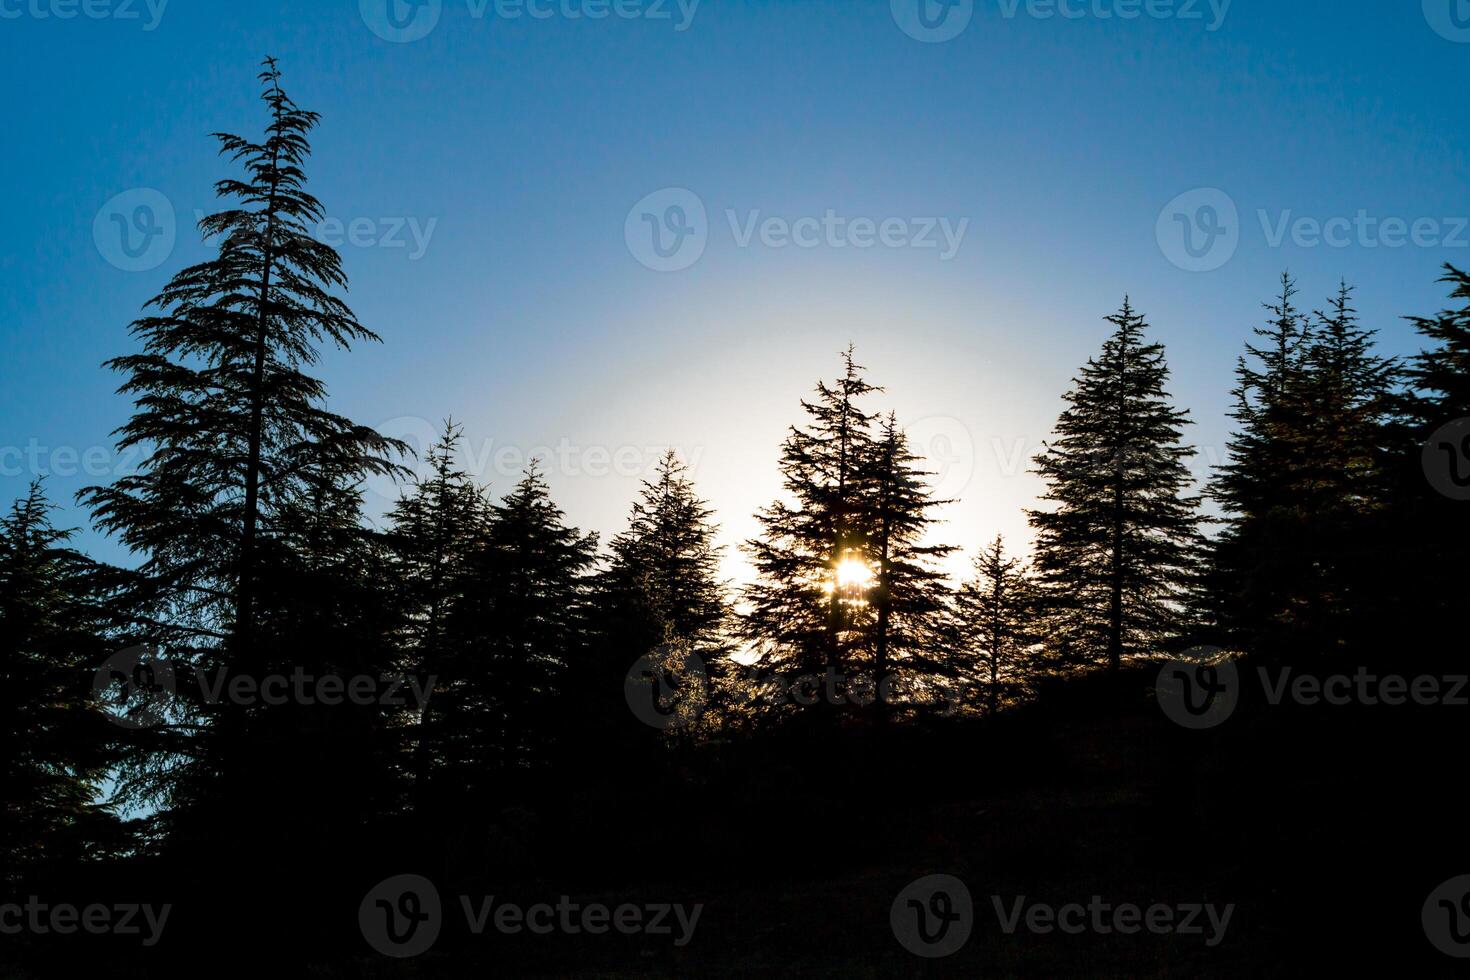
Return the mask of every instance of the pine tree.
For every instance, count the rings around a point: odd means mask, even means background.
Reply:
[[[1306,351],[1312,339],[1310,324],[1294,304],[1295,283],[1283,273],[1278,300],[1265,306],[1271,316],[1267,325],[1253,330],[1264,342],[1259,346],[1247,342],[1245,355],[1238,360],[1231,416],[1237,425],[1227,444],[1227,457],[1214,475],[1209,490],[1224,512],[1222,530],[1211,546],[1207,591],[1208,619],[1221,633],[1218,641],[1248,649],[1258,648],[1264,626],[1276,615],[1275,605],[1298,573],[1287,558],[1295,503],[1290,488],[1290,474],[1297,463],[1297,440],[1293,437],[1306,425],[1300,393],[1306,368]]]
[[[684,465],[671,450],[660,459],[654,480],[646,481],[633,504],[627,528],[611,540],[606,567],[597,577],[593,630],[598,654],[570,678],[583,730],[577,734],[585,747],[577,754],[606,772],[609,756],[643,760],[661,740],[652,738],[654,730],[634,724],[624,703],[608,695],[622,688],[631,669],[648,655],[667,661],[676,673],[686,669],[704,672],[706,700],[686,706],[690,718],[702,719],[705,728],[715,723],[713,696],[716,681],[723,690],[730,679],[727,589],[719,574],[720,553],[710,507],[696,493]],[[681,739],[695,734],[696,726],[680,725],[670,731]]]
[[[1374,568],[1380,571],[1377,593],[1385,599],[1373,639],[1384,650],[1415,650],[1421,663],[1441,663],[1446,671],[1462,669],[1462,655],[1440,642],[1443,625],[1459,615],[1470,580],[1464,569],[1463,557],[1470,549],[1470,524],[1465,519],[1466,503],[1456,491],[1465,474],[1464,420],[1470,417],[1470,274],[1448,264],[1440,281],[1451,286],[1451,299],[1462,303],[1430,317],[1410,316],[1426,347],[1407,361],[1403,374],[1404,389],[1394,397],[1384,428],[1390,486],[1389,509],[1377,526]]]
[[[866,382],[850,348],[843,356],[843,374],[833,386],[819,381],[815,400],[800,403],[810,419],[807,427],[793,426],[783,445],[780,467],[787,499],[779,499],[756,515],[764,532],[744,545],[759,578],[741,592],[747,609],[740,623],[740,635],[754,646],[767,668],[817,674],[827,669],[851,674],[863,655],[864,627],[873,611],[863,596],[871,576],[869,510],[863,463],[872,457],[872,415],[858,405],[863,396],[881,390]]]
[[[1342,284],[1326,310],[1306,317],[1293,307],[1294,284],[1284,276],[1281,299],[1268,307],[1274,317],[1267,328],[1255,331],[1269,342],[1260,348],[1249,344],[1239,367],[1230,455],[1213,480],[1210,491],[1224,508],[1224,529],[1214,544],[1209,593],[1216,624],[1229,644],[1275,657],[1327,652],[1348,645],[1365,630],[1382,584],[1372,569],[1382,566],[1383,548],[1377,528],[1388,492],[1385,427],[1398,365],[1373,353],[1371,332],[1359,326],[1347,284]]]
[[[1231,417],[1239,424],[1228,444],[1228,458],[1212,481],[1211,493],[1229,512],[1243,516],[1260,514],[1279,502],[1279,489],[1270,485],[1283,461],[1282,434],[1292,428],[1293,394],[1300,386],[1306,345],[1310,339],[1309,326],[1294,305],[1295,283],[1284,273],[1281,282],[1281,294],[1275,303],[1265,305],[1272,317],[1267,326],[1254,328],[1254,333],[1266,341],[1262,347],[1247,342],[1245,355],[1238,359]]]
[[[870,662],[875,684],[893,677],[895,688],[929,700],[948,699],[942,689],[955,686],[961,677],[956,659],[946,655],[945,628],[949,614],[949,592],[944,573],[934,565],[956,550],[952,546],[926,543],[928,533],[938,519],[931,512],[948,501],[935,499],[927,487],[919,458],[913,453],[892,412],[880,424],[878,435],[863,465],[861,484],[867,496],[865,522],[870,529],[870,558],[874,580],[868,599],[875,611],[871,621]],[[892,706],[878,700],[880,716]]]
[[[1379,507],[1383,493],[1381,423],[1389,407],[1391,390],[1399,378],[1399,364],[1373,353],[1375,331],[1361,327],[1351,301],[1353,289],[1343,282],[1326,310],[1315,313],[1316,323],[1305,353],[1305,361],[1296,396],[1304,402],[1308,426],[1298,437],[1302,453],[1293,474],[1292,490],[1306,509],[1320,506],[1360,513]]]
[[[452,626],[460,652],[456,660],[458,677],[445,686],[446,712],[455,727],[445,735],[449,770],[460,789],[469,796],[483,796],[495,775],[541,769],[549,762],[575,708],[567,695],[568,675],[582,666],[586,658],[589,574],[596,561],[597,536],[565,525],[563,512],[552,502],[545,479],[534,462],[511,493],[495,507],[483,542],[471,553],[463,592],[452,614]]]
[[[452,604],[462,586],[472,550],[483,541],[491,512],[483,490],[453,463],[463,432],[451,422],[446,422],[444,433],[427,454],[428,474],[405,492],[389,514],[389,539],[392,543],[405,624],[400,641],[408,664],[426,674],[432,673],[445,653],[447,620]]]
[[[1168,375],[1163,346],[1143,340],[1146,324],[1125,299],[1120,311],[1106,319],[1117,328],[1064,397],[1067,405],[1056,425],[1057,436],[1037,458],[1037,471],[1049,484],[1045,499],[1056,507],[1028,512],[1037,534],[1036,564],[1063,641],[1089,659],[1104,657],[1112,669],[1129,653],[1154,651],[1181,627],[1181,609],[1194,585],[1195,557],[1199,544],[1197,499],[1186,494],[1191,478],[1185,463],[1194,451],[1180,442],[1187,413],[1171,407],[1165,387]]]
[[[994,715],[1003,702],[1010,699],[1025,681],[1030,668],[1027,651],[1035,642],[1035,594],[1028,570],[1021,560],[1007,554],[1002,535],[997,535],[993,542],[981,550],[974,560],[975,575],[956,589],[955,606],[959,647],[972,663],[969,673],[975,680],[975,689],[984,692],[983,703],[987,715]]]
[[[360,484],[367,475],[401,472],[389,457],[405,447],[326,409],[324,383],[306,373],[318,358],[318,344],[377,340],[335,293],[347,285],[337,252],[310,235],[323,208],[305,189],[304,164],[317,114],[298,108],[282,89],[275,61],[267,58],[260,76],[268,120],[262,141],[216,133],[223,154],[243,166],[244,176],[218,181],[216,192],[234,203],[200,221],[202,235],[220,241],[217,256],[176,273],[131,328],[143,350],[107,362],[127,377],[120,390],[134,397],[135,413],[118,432],[119,449],[143,448],[147,461],[139,472],[82,493],[102,530],[116,534],[142,561],[129,602],[135,616],[187,677],[261,679],[301,669],[371,675],[386,666],[378,565],[382,544],[360,527]],[[282,855],[311,838],[292,829],[339,783],[332,779],[380,757],[355,740],[380,720],[378,711],[336,713],[347,736],[309,749],[292,741],[321,721],[320,713],[202,698],[200,685],[180,680],[181,702],[155,739],[154,764],[134,765],[126,788],[159,801],[177,839],[202,847],[252,820],[273,830]],[[359,825],[364,814],[354,812],[343,821]],[[322,813],[344,813],[342,807],[323,804]]]
[[[39,484],[34,484],[0,521],[0,691],[4,691],[3,779],[0,784],[4,818],[0,825],[0,881],[11,885],[22,870],[80,857],[98,837],[113,837],[117,825],[108,805],[99,802],[102,781],[116,758],[115,729],[106,719],[92,684],[94,673],[113,651],[106,639],[107,593],[97,567],[67,545],[71,532],[54,528]]]
[[[491,514],[484,492],[454,463],[463,430],[448,420],[441,438],[427,453],[428,474],[403,495],[389,514],[397,610],[402,624],[396,641],[401,670],[418,678],[428,697],[412,730],[414,745],[412,766],[416,800],[421,808],[429,806],[430,784],[445,765],[440,730],[454,725],[442,723],[440,708],[453,700],[433,696],[436,684],[463,683],[462,646],[452,627],[452,612],[468,582],[471,555],[483,545]]]
[[[623,638],[630,649],[643,651],[672,638],[685,638],[706,651],[718,646],[727,611],[719,574],[719,549],[714,541],[717,530],[709,506],[696,495],[686,468],[671,450],[659,462],[655,481],[646,482],[631,511],[628,528],[610,541],[610,563],[602,578],[602,590],[606,598],[606,615],[618,623],[609,633]]]
[[[1411,418],[1419,424],[1418,435],[1427,437],[1433,429],[1456,419],[1470,417],[1470,274],[1448,264],[1440,281],[1452,285],[1451,298],[1464,302],[1458,309],[1447,309],[1432,317],[1409,317],[1416,329],[1431,346],[1413,357],[1404,375],[1410,387]]]
[[[1284,493],[1289,503],[1276,530],[1282,538],[1274,543],[1288,564],[1267,633],[1266,646],[1270,652],[1295,655],[1328,654],[1355,646],[1355,636],[1375,605],[1373,529],[1385,505],[1388,489],[1383,426],[1400,369],[1396,362],[1373,353],[1373,331],[1361,327],[1351,303],[1351,288],[1343,283],[1325,311],[1317,311],[1295,387],[1287,390],[1299,423],[1285,427]]]
[[[149,304],[160,312],[136,320],[131,328],[144,350],[107,362],[128,377],[119,391],[134,396],[137,412],[119,431],[119,450],[151,449],[141,472],[83,492],[100,526],[145,558],[143,570],[170,613],[206,643],[233,639],[240,657],[249,649],[261,540],[277,533],[280,519],[313,493],[323,473],[396,474],[388,456],[403,446],[324,409],[324,384],[304,372],[318,359],[317,344],[326,340],[346,350],[352,342],[378,340],[332,291],[347,285],[338,254],[310,234],[323,212],[319,202],[305,190],[304,164],[317,114],[298,108],[283,91],[275,59],[267,59],[260,77],[270,121],[259,144],[233,134],[216,134],[223,154],[243,164],[246,178],[220,180],[216,192],[239,203],[200,220],[201,233],[220,240],[218,256],[180,271]]]

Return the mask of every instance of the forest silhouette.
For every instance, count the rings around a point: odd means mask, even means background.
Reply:
[[[21,976],[282,970],[327,976],[501,973],[546,976],[833,975],[1168,976],[1297,975],[1338,959],[1432,975],[1450,963],[1423,941],[1420,901],[1462,865],[1453,772],[1465,708],[1446,704],[1331,705],[1279,693],[1274,677],[1335,676],[1459,677],[1470,520],[1470,272],[1444,267],[1445,311],[1411,318],[1424,349],[1406,360],[1381,355],[1344,282],[1306,306],[1291,276],[1263,285],[1264,312],[1237,364],[1228,456],[1200,488],[1190,474],[1189,416],[1171,398],[1166,351],[1126,297],[1079,368],[1034,468],[1047,489],[1028,516],[1036,541],[1029,555],[1002,539],[946,542],[932,479],[859,350],[837,351],[810,393],[792,392],[793,422],[777,452],[782,488],[742,547],[755,576],[740,588],[721,579],[718,519],[683,460],[667,453],[610,539],[570,526],[535,463],[499,498],[458,465],[461,428],[449,420],[413,476],[409,447],[332,411],[314,368],[321,351],[380,341],[351,311],[340,256],[311,233],[325,212],[306,182],[315,113],[296,106],[271,59],[261,71],[261,135],[215,134],[230,172],[198,230],[218,251],[173,275],[130,328],[130,351],[108,361],[134,411],[115,432],[118,448],[147,450],[138,471],[79,494],[95,525],[136,559],[115,567],[79,552],[39,482],[0,519],[0,688],[8,698],[1,864],[5,900],[172,906],[160,940],[53,930],[0,935],[0,961]],[[923,962],[893,941],[889,903],[906,882],[936,871],[960,875],[980,894],[1236,903],[1229,941],[1013,934],[980,926],[952,960]],[[479,935],[452,913],[421,959],[385,957],[365,932],[379,882],[409,873],[434,882],[449,914],[462,896],[703,905],[687,945],[659,934]],[[379,527],[365,516],[365,481],[389,476],[403,491]],[[1230,718],[1206,725],[1201,701],[1233,684]],[[953,583],[941,563],[962,547],[978,550],[970,577]]]

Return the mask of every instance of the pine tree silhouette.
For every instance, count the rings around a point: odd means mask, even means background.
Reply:
[[[497,780],[547,767],[576,707],[567,695],[568,675],[583,668],[587,658],[590,574],[594,567],[597,537],[565,525],[563,512],[554,504],[536,461],[504,500],[494,505],[486,534],[468,558],[464,590],[454,605],[450,627],[461,647],[456,661],[461,676],[447,686],[445,712],[455,727],[445,737],[448,756],[446,777],[467,797],[485,799]]]
[[[1294,304],[1295,282],[1283,273],[1279,298],[1265,306],[1271,316],[1266,326],[1253,329],[1262,345],[1246,344],[1246,354],[1238,360],[1231,416],[1237,425],[1227,444],[1227,456],[1213,475],[1208,491],[1223,509],[1222,530],[1211,544],[1206,591],[1207,618],[1219,632],[1219,642],[1241,649],[1260,650],[1299,571],[1289,554],[1296,502],[1289,486],[1299,447],[1293,435],[1305,429],[1304,404],[1299,396],[1307,369],[1306,354],[1311,338],[1310,324]]]
[[[447,420],[442,436],[426,455],[429,473],[405,492],[389,514],[397,611],[402,621],[396,640],[400,669],[417,678],[428,696],[412,729],[413,757],[411,765],[415,805],[426,813],[434,810],[434,784],[445,774],[444,733],[454,731],[454,721],[443,715],[461,701],[452,695],[436,696],[438,685],[463,685],[467,672],[463,659],[471,655],[455,631],[454,611],[469,583],[471,557],[484,543],[492,513],[484,491],[454,464],[463,430]]]
[[[912,692],[926,702],[946,702],[955,697],[961,678],[960,666],[944,639],[950,612],[947,577],[935,564],[956,550],[954,546],[930,543],[928,533],[938,520],[932,510],[950,502],[934,498],[924,480],[931,475],[923,471],[893,413],[881,420],[877,436],[862,464],[861,486],[865,493],[874,581],[869,600],[876,611],[870,625],[870,665],[875,684],[893,678],[896,691]],[[875,702],[883,718],[892,705],[883,697]]]
[[[389,665],[382,543],[362,527],[360,486],[366,475],[402,472],[391,456],[407,448],[326,409],[324,383],[307,373],[324,342],[346,350],[353,342],[377,340],[335,293],[347,285],[338,254],[310,234],[323,208],[305,189],[304,164],[317,114],[301,109],[284,93],[275,60],[266,58],[260,77],[268,120],[261,142],[216,133],[223,154],[243,167],[244,176],[219,180],[215,192],[233,203],[200,221],[201,234],[220,242],[217,256],[179,271],[147,306],[158,311],[131,324],[142,350],[107,362],[127,377],[119,391],[134,397],[135,413],[117,432],[119,449],[147,451],[139,472],[81,493],[101,530],[115,534],[142,559],[129,600],[134,618],[145,624],[180,670],[179,703],[155,734],[151,764],[139,763],[127,785],[162,807],[160,819],[176,845],[206,850],[231,829],[254,825],[262,852],[289,866],[334,816],[360,827],[367,797],[390,789],[350,775],[380,771],[392,749],[375,742],[382,709],[323,711],[297,703],[274,706],[206,694],[207,686],[298,673],[376,676]]]
[[[971,662],[968,673],[983,696],[977,699],[988,715],[994,715],[1001,705],[1019,694],[1032,668],[1028,649],[1038,642],[1035,586],[1024,563],[1007,552],[1000,534],[974,558],[974,577],[962,583],[956,591],[955,610],[958,647]]]
[[[782,449],[780,468],[788,500],[778,500],[757,514],[763,533],[743,546],[760,577],[741,591],[748,608],[740,622],[740,636],[753,645],[767,667],[807,674],[833,670],[851,675],[864,658],[865,627],[874,610],[862,596],[847,595],[837,580],[839,566],[871,570],[870,512],[864,465],[872,457],[872,415],[858,405],[863,396],[882,390],[866,382],[850,348],[843,355],[843,373],[833,386],[819,381],[815,400],[801,402],[810,424],[792,427]]]
[[[1268,649],[1295,656],[1332,655],[1353,647],[1363,619],[1377,600],[1371,578],[1362,574],[1373,565],[1372,529],[1385,505],[1388,483],[1384,454],[1384,423],[1399,370],[1397,362],[1373,353],[1373,331],[1360,327],[1351,302],[1351,290],[1344,282],[1325,310],[1317,312],[1294,392],[1300,426],[1286,430],[1290,461],[1284,470],[1289,504],[1286,537],[1275,545],[1290,562],[1293,580],[1284,583],[1275,620],[1283,628],[1274,630]]]
[[[1165,387],[1168,375],[1163,346],[1142,339],[1147,325],[1126,300],[1119,312],[1106,319],[1117,328],[1064,397],[1068,405],[1057,422],[1056,437],[1037,458],[1037,471],[1049,484],[1043,500],[1054,503],[1054,509],[1028,511],[1037,534],[1036,563],[1060,639],[1089,660],[1103,658],[1115,670],[1126,654],[1155,651],[1181,629],[1182,609],[1194,588],[1199,537],[1197,499],[1185,493],[1192,482],[1185,462],[1194,452],[1180,441],[1187,414],[1171,407]]]
[[[609,564],[602,581],[609,616],[617,616],[618,626],[612,632],[626,638],[632,650],[643,650],[671,638],[685,638],[706,649],[717,648],[728,611],[719,576],[719,550],[714,541],[717,532],[709,506],[696,495],[685,466],[671,450],[660,460],[654,481],[646,482],[631,511],[628,529],[611,539]]]
[[[1448,264],[1440,281],[1451,286],[1451,299],[1462,303],[1430,317],[1409,317],[1427,346],[1404,365],[1404,389],[1395,395],[1383,428],[1390,482],[1388,511],[1376,525],[1373,560],[1366,572],[1377,571],[1376,579],[1365,584],[1381,600],[1375,636],[1366,642],[1386,651],[1414,650],[1440,670],[1459,670],[1462,666],[1459,652],[1441,642],[1444,625],[1459,615],[1470,580],[1464,569],[1463,557],[1470,548],[1470,527],[1466,524],[1460,490],[1470,472],[1465,436],[1470,433],[1470,415],[1470,274]]]
[[[0,794],[4,821],[0,823],[0,882],[14,887],[21,872],[88,858],[88,847],[100,850],[120,840],[120,829],[109,805],[98,802],[103,778],[119,759],[115,728],[105,718],[92,676],[113,651],[107,639],[109,590],[101,569],[67,545],[73,532],[55,528],[39,482],[0,519],[0,691],[5,691],[3,767]]]

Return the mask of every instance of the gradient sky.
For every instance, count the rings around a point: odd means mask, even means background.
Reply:
[[[335,410],[414,441],[449,414],[465,424],[470,461],[499,494],[534,446],[560,448],[548,468],[555,495],[574,523],[609,535],[621,528],[639,478],[666,445],[682,452],[732,542],[754,533],[753,511],[778,493],[777,447],[817,377],[832,376],[850,340],[891,407],[942,469],[951,540],[970,550],[997,531],[1025,541],[1024,509],[1039,490],[1023,459],[1049,435],[1071,377],[1109,332],[1102,320],[1129,292],[1169,350],[1174,398],[1197,419],[1190,438],[1218,456],[1234,359],[1284,268],[1299,278],[1304,306],[1320,304],[1341,276],[1359,286],[1358,305],[1389,353],[1411,352],[1415,338],[1399,317],[1444,306],[1438,266],[1468,263],[1470,4],[1236,0],[1222,13],[1206,1],[1070,0],[1065,18],[1051,5],[982,0],[953,9],[930,44],[906,0],[704,0],[692,11],[669,0],[620,0],[625,16],[571,18],[598,0],[537,0],[538,12],[465,0],[396,11],[422,38],[394,42],[376,1],[178,0],[92,0],[68,19],[68,0],[0,0],[4,215],[0,228],[0,496],[10,500],[38,473],[59,501],[126,464],[105,448],[129,409],[102,360],[133,349],[124,328],[173,271],[207,253],[193,229],[194,210],[213,207],[211,182],[227,174],[209,132],[259,133],[256,62],[277,55],[293,98],[323,115],[308,174],[334,225],[351,283],[350,303],[385,342],[324,360]],[[929,218],[967,226],[958,248],[792,246],[739,238],[755,217],[864,219],[918,231]],[[704,253],[681,271],[657,272],[639,261],[642,213],[667,217],[668,188],[686,188],[706,210]],[[128,271],[110,215],[131,214],[145,187],[174,208],[177,240],[150,270]],[[1390,248],[1376,230],[1352,229],[1333,246],[1302,234],[1272,241],[1281,220],[1355,218],[1419,222],[1417,240]],[[1196,261],[1182,248],[1183,223],[1227,231]],[[118,549],[84,534],[89,550],[118,559]]]

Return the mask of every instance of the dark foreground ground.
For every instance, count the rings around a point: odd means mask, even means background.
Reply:
[[[1465,815],[1467,706],[1272,706],[1247,671],[1240,708],[1219,727],[1193,732],[1170,722],[1152,700],[1153,667],[1110,677],[1077,678],[1043,692],[1037,703],[990,723],[937,723],[916,728],[815,737],[795,732],[706,750],[666,772],[607,771],[596,786],[564,787],[557,801],[506,808],[447,833],[406,830],[369,854],[321,853],[321,865],[287,879],[263,869],[248,840],[220,841],[215,868],[193,868],[199,879],[231,884],[179,898],[178,871],[125,863],[45,883],[49,894],[174,896],[176,907],[163,939],[151,950],[113,939],[1,939],[10,976],[268,975],[338,977],[522,976],[541,977],[1287,977],[1377,973],[1415,977],[1464,976],[1470,961],[1448,958],[1427,940],[1420,909],[1437,884],[1470,871]],[[506,900],[704,904],[691,940],[680,948],[670,936],[467,933],[457,895]],[[1095,895],[1109,902],[1235,905],[1222,940],[1211,948],[1205,935],[1006,933],[992,900],[1085,904]],[[372,952],[358,931],[358,903],[378,878],[411,870],[433,879],[447,909],[444,930],[430,950],[411,959],[389,959]],[[943,959],[921,959],[901,946],[890,925],[890,905],[909,881],[938,872],[963,879],[974,899],[974,928],[962,949]]]

